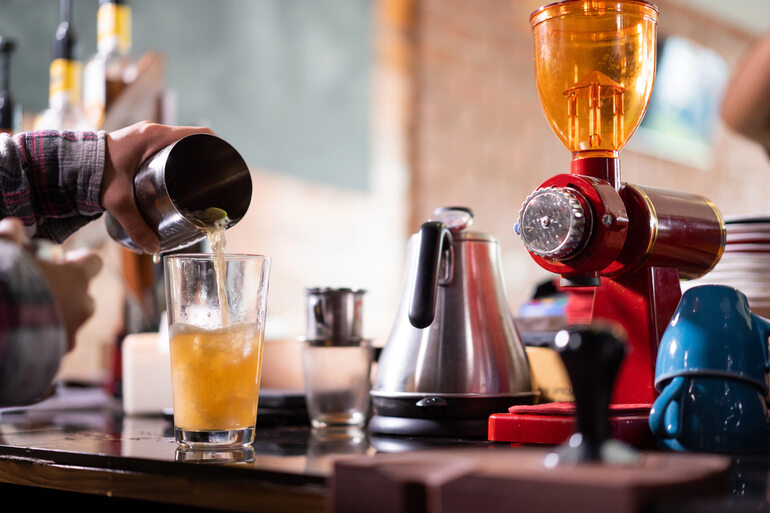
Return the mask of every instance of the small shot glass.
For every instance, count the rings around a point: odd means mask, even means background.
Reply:
[[[312,427],[325,428],[363,427],[367,420],[369,408],[370,375],[373,353],[371,341],[366,339],[353,339],[338,341],[328,340],[305,340],[303,350],[303,371],[307,410]]]

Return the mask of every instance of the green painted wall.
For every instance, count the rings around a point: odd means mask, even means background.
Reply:
[[[133,11],[133,55],[138,56],[150,49],[161,50],[167,57],[167,87],[177,94],[177,122],[181,124],[206,124],[235,146],[252,167],[272,170],[319,182],[360,190],[369,188],[370,130],[370,92],[372,61],[372,0],[127,0]],[[27,109],[38,111],[46,108],[51,42],[59,17],[58,0],[0,0],[0,34],[17,39],[19,47],[12,60],[12,86],[15,97]],[[79,35],[79,55],[83,61],[96,50],[96,12],[99,0],[73,0],[74,27]]]

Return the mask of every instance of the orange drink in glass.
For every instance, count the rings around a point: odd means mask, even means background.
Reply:
[[[180,254],[164,257],[169,332],[175,434],[178,444],[190,447],[222,447],[243,446],[252,444],[256,422],[264,335],[266,300],[269,276],[269,258],[258,255],[243,255]]]

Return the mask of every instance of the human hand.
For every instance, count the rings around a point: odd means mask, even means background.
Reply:
[[[147,253],[156,253],[160,247],[157,235],[147,224],[141,215],[135,201],[133,186],[134,175],[142,163],[148,158],[166,146],[188,135],[199,133],[214,134],[210,129],[203,127],[181,126],[168,126],[145,121],[108,133],[106,139],[105,164],[101,195],[102,205],[120,224],[131,239]]]
[[[62,321],[67,334],[68,351],[74,347],[76,331],[94,314],[95,306],[94,299],[88,295],[88,287],[90,282],[102,268],[102,259],[90,250],[76,250],[67,253],[61,261],[38,260],[38,264],[48,281],[51,292],[62,316]]]
[[[67,334],[68,351],[74,347],[75,339],[75,334],[79,328],[94,312],[94,301],[88,294],[88,285],[100,270],[102,266],[102,262],[99,256],[88,250],[76,250],[66,254],[59,260],[35,259],[38,265],[48,282],[50,291],[62,317],[62,322]],[[5,218],[0,221],[0,238],[6,239],[28,250],[32,250],[33,244],[26,236],[23,225],[18,218]]]
[[[25,246],[29,244],[29,240],[25,233],[23,223],[17,218],[8,217],[0,220],[0,237],[15,243],[20,246]]]

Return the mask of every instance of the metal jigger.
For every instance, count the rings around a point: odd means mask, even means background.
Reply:
[[[143,218],[159,237],[161,253],[178,250],[189,246],[203,239],[206,234],[188,217],[189,212],[202,211],[214,206],[228,216],[227,228],[233,226],[246,215],[252,196],[252,182],[248,166],[235,148],[217,136],[202,133],[187,136],[167,146],[141,164],[134,178],[134,193],[137,205]],[[108,213],[105,218],[107,232],[113,240],[134,251],[141,252],[140,248],[132,241],[118,221]]]

